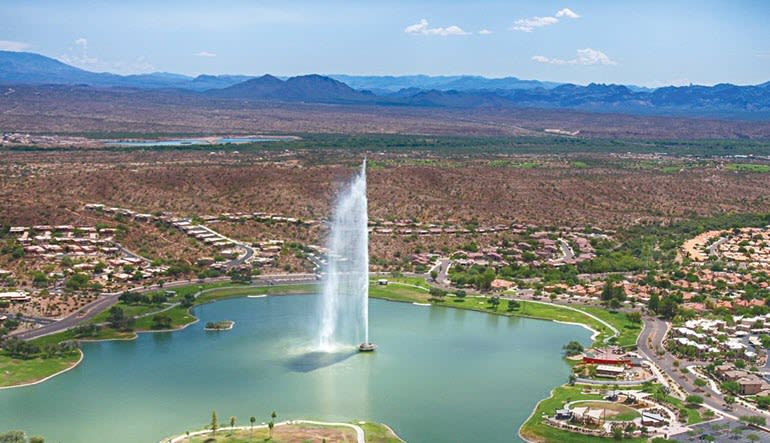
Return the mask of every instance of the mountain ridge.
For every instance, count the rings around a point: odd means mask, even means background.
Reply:
[[[33,53],[0,51],[0,84],[46,85],[51,84],[130,88],[144,90],[161,89],[178,90],[179,95],[191,93],[219,99],[397,106],[460,108],[527,108],[568,109],[592,112],[753,119],[770,119],[770,82],[752,86],[741,86],[725,83],[709,86],[693,85],[664,87],[649,89],[628,85],[591,83],[587,85],[521,80],[515,77],[492,79],[476,76],[360,76],[311,74],[282,78],[267,74],[257,77],[241,75],[199,75],[195,77],[171,73],[158,73],[127,75],[90,72],[42,55]],[[372,91],[362,86],[372,86]]]

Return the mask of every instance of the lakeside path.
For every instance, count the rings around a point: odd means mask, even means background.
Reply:
[[[328,422],[305,420],[289,420],[281,422],[275,424],[276,427],[298,424],[306,424],[322,426],[326,426],[345,427],[353,429],[356,433],[357,443],[366,443],[364,430],[358,425],[348,423]],[[186,434],[182,434],[160,440],[159,443],[182,443],[191,437],[209,434],[212,432],[209,428],[205,430],[197,431]],[[224,427],[217,429],[221,432],[241,430],[262,429],[267,429],[269,425],[246,426]]]

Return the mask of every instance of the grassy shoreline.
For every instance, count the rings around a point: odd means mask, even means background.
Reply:
[[[431,299],[427,284],[411,279],[395,279],[385,286],[377,284],[376,280],[370,281],[370,297],[396,302],[409,303],[430,303],[435,306],[476,311],[496,315],[511,316],[581,325],[595,331],[594,342],[601,343],[613,333],[607,326],[584,314],[589,313],[611,324],[621,332],[619,343],[635,341],[640,329],[629,328],[624,314],[612,313],[599,308],[582,307],[576,311],[559,305],[521,301],[517,309],[509,309],[509,301],[501,298],[499,306],[491,306],[486,298],[469,296],[465,297],[447,297],[442,300]],[[226,299],[254,295],[284,295],[313,293],[318,284],[262,286],[240,285],[219,283],[212,285],[192,285],[174,289],[179,297],[189,293],[199,293],[191,307],[174,306],[162,312],[172,318],[172,329],[151,329],[152,312],[141,312],[142,317],[135,322],[136,331],[127,332],[116,331],[110,328],[101,328],[95,337],[77,338],[71,330],[40,338],[34,341],[41,345],[69,340],[90,341],[115,340],[133,340],[140,333],[178,331],[199,321],[191,312],[194,307]],[[551,392],[551,396],[538,402],[530,416],[519,429],[520,435],[528,440],[536,441],[545,434],[559,434],[554,436],[567,443],[573,442],[578,443],[606,440],[584,436],[554,429],[541,424],[538,412],[550,406],[556,400],[553,395],[568,387],[559,385]],[[43,381],[61,372],[54,372],[39,376]],[[104,320],[98,316],[91,323],[96,323]]]
[[[284,295],[313,293],[317,288],[317,283],[265,286],[242,285],[229,282],[220,282],[206,285],[193,284],[173,289],[177,294],[176,299],[181,299],[184,295],[199,293],[190,308],[179,305],[169,307],[128,305],[121,302],[116,305],[132,316],[138,316],[131,331],[120,331],[102,326],[95,335],[78,337],[73,329],[34,339],[33,343],[43,346],[71,340],[86,342],[135,339],[138,333],[153,332],[168,332],[180,330],[199,321],[191,312],[194,307],[221,300],[249,295]],[[430,303],[435,306],[470,310],[495,315],[512,316],[582,325],[595,332],[595,342],[600,344],[613,333],[603,324],[588,316],[558,305],[521,301],[517,309],[509,310],[509,301],[501,298],[499,306],[493,307],[483,297],[447,297],[442,300],[431,299],[427,283],[420,278],[392,278],[391,283],[385,286],[377,284],[375,279],[370,281],[370,297],[389,301],[409,303]],[[26,365],[0,354],[0,373],[5,372],[6,376],[0,386],[7,388],[38,381],[75,366],[78,362],[69,357],[45,359],[30,359]],[[621,344],[635,339],[638,332],[624,340],[623,331],[627,330],[627,325],[618,316],[600,308],[582,307],[578,309],[590,313],[615,326],[621,333]],[[171,328],[153,329],[153,314],[159,311],[171,319]],[[85,324],[103,324],[107,319],[106,311]],[[29,376],[22,375],[30,372],[35,375]],[[27,367],[35,367],[34,371]]]

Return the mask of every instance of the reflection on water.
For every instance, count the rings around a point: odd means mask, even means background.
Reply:
[[[379,345],[376,352],[361,354],[351,345],[329,354],[315,352],[316,299],[308,296],[229,299],[194,308],[200,323],[174,333],[140,334],[137,340],[83,344],[85,358],[79,366],[47,382],[23,389],[0,390],[0,431],[20,428],[62,443],[129,443],[158,441],[163,436],[199,427],[215,409],[221,416],[263,417],[274,409],[285,419],[311,418],[331,421],[376,420],[390,424],[408,442],[465,442],[506,443],[519,442],[516,431],[538,401],[566,379],[570,368],[562,361],[561,346],[576,338],[587,347],[589,333],[582,328],[521,318],[491,319],[480,313],[371,300],[373,340]],[[202,331],[206,321],[233,320],[238,326],[231,331],[209,334]]]
[[[173,332],[169,331],[170,332],[158,332],[151,334],[153,341],[158,344],[162,344],[170,342],[173,338]]]
[[[487,323],[491,326],[495,327],[495,328],[499,325],[501,316],[496,314],[489,314],[487,318]]]
[[[294,372],[298,372],[307,373],[322,368],[327,367],[346,360],[359,353],[354,350],[350,351],[330,352],[309,352],[290,358],[286,363],[286,368]]]
[[[446,319],[448,309],[440,306],[431,306],[429,309],[429,322],[437,326],[444,323]]]

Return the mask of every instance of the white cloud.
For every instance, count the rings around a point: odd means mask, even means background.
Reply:
[[[554,63],[554,60],[550,59],[547,57],[540,55],[536,55],[532,57],[532,60],[541,63]]]
[[[489,35],[493,33],[493,32],[485,28],[478,31],[478,34],[483,35]]]
[[[123,74],[143,73],[154,71],[154,67],[142,57],[138,57],[132,61],[105,61],[91,55],[89,51],[89,43],[87,39],[83,37],[79,37],[73,41],[73,46],[68,47],[69,53],[57,57],[63,62],[83,69],[100,72],[109,72]]]
[[[576,57],[568,60],[548,57],[540,55],[535,55],[530,59],[536,62],[558,65],[582,65],[586,66],[591,65],[617,65],[617,63],[609,58],[606,54],[601,51],[590,48],[585,48],[576,50]]]
[[[548,16],[550,17],[535,17],[516,20],[516,21],[512,27],[513,30],[525,32],[531,32],[537,28],[548,26],[558,23],[559,21],[557,18]]]
[[[211,52],[207,51],[202,51],[195,54],[193,55],[200,57],[216,57],[216,53]]]
[[[607,55],[600,51],[590,48],[586,48],[582,49],[577,49],[577,58],[578,64],[585,65],[593,65],[597,64],[606,65],[616,65],[617,63],[611,60]]]
[[[449,36],[467,35],[470,34],[454,24],[447,27],[442,27],[430,28],[428,20],[423,18],[418,23],[408,26],[404,30],[405,33],[415,35],[426,35]]]
[[[570,9],[568,8],[564,8],[556,12],[558,13],[554,16],[561,18],[559,17],[565,17],[569,18],[574,19],[580,18],[580,15],[579,15]]]
[[[559,23],[559,18],[565,18],[576,19],[581,17],[569,8],[563,8],[556,12],[555,16],[535,17],[519,19],[515,21],[511,28],[512,30],[526,32],[531,32],[538,28],[549,26]]]
[[[26,50],[31,46],[27,43],[15,41],[0,40],[0,50],[17,52]]]

